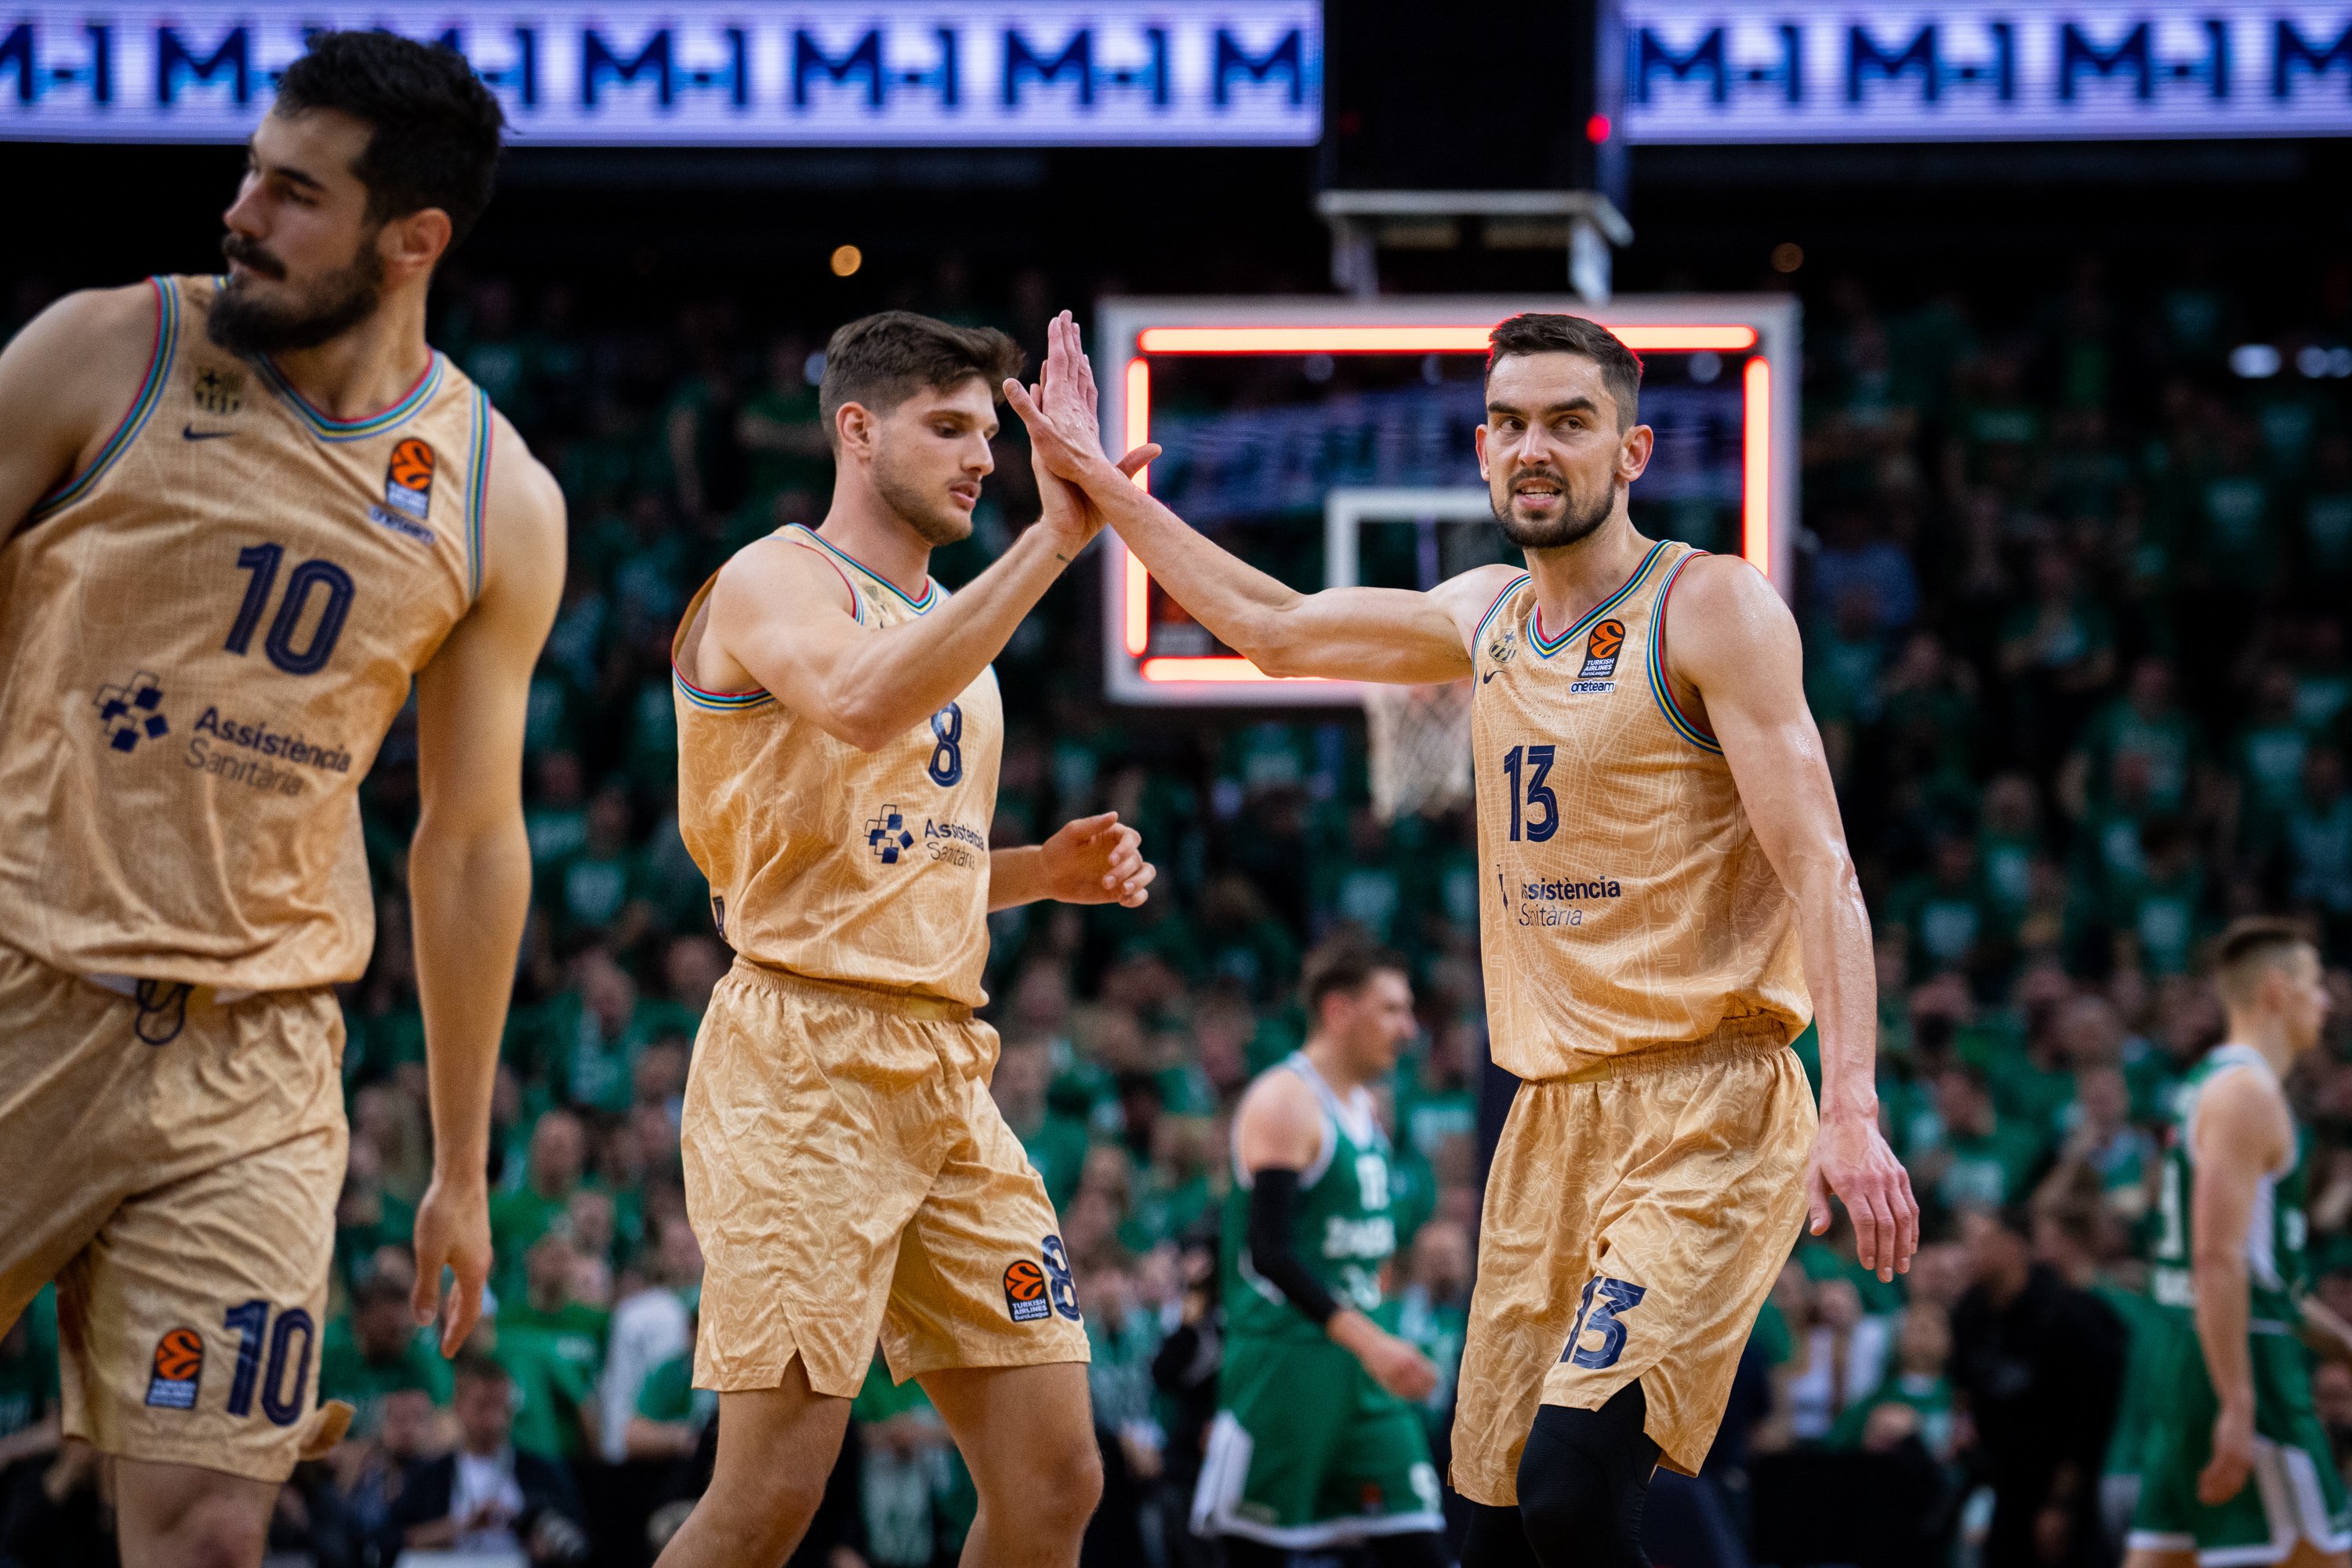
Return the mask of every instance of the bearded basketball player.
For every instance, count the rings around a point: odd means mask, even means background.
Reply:
[[[1890,1279],[1916,1247],[1917,1205],[1877,1126],[1870,932],[1820,741],[1801,694],[1800,637],[1780,597],[1747,563],[1636,534],[1626,502],[1651,454],[1654,432],[1637,421],[1640,362],[1604,328],[1578,317],[1527,314],[1493,331],[1477,457],[1505,536],[1526,552],[1528,570],[1485,566],[1423,594],[1350,587],[1302,595],[1222,551],[1118,474],[1074,398],[1045,405],[1009,389],[1049,471],[1079,486],[1154,575],[1200,622],[1271,674],[1398,682],[1473,679],[1487,1016],[1495,1060],[1521,1079],[1488,1182],[1454,1447],[1453,1481],[1478,1508],[1465,1556],[1471,1567],[1641,1564],[1641,1502],[1656,1463],[1696,1474],[1717,1430],[1743,1342],[1810,1206],[1814,1231],[1826,1230],[1833,1192],[1853,1218],[1863,1264]],[[1790,1041],[1817,1016],[1823,1064],[1820,1117]],[[1087,374],[1075,323],[1056,321],[1046,382]]]
[[[452,1353],[472,1327],[489,1257],[486,1179],[490,1087],[530,885],[520,773],[527,686],[563,579],[563,504],[553,482],[482,394],[425,339],[428,280],[488,200],[501,111],[457,54],[376,33],[324,33],[285,74],[226,217],[226,278],[171,277],[61,300],[0,353],[0,1321],[13,1321],[46,1280],[59,1283],[66,1429],[110,1457],[122,1561],[135,1568],[257,1564],[277,1490],[297,1459],[332,1444],[350,1411],[316,1405],[315,1373],[345,1149],[337,984],[361,977],[373,936],[355,791],[415,686],[422,809],[408,858],[418,982],[425,1022],[436,1173],[416,1215],[417,1313],[431,1320],[446,1267],[456,1274],[442,1343]]]
[[[675,646],[682,835],[712,887],[714,919],[739,958],[713,995],[696,1044],[681,1131],[688,1212],[706,1260],[695,1382],[719,1392],[719,1431],[712,1484],[661,1558],[662,1568],[772,1568],[793,1550],[815,1510],[878,1342],[897,1379],[919,1378],[970,1466],[980,1504],[961,1560],[970,1568],[1071,1568],[1101,1484],[1085,1377],[1088,1346],[1068,1260],[1045,1186],[987,1092],[998,1039],[977,1020],[991,911],[1036,900],[1140,905],[1153,875],[1134,832],[1108,813],[1068,825],[1038,847],[992,847],[1003,710],[991,664],[1025,615],[1101,526],[1076,491],[1041,473],[1044,515],[988,570],[953,596],[927,575],[930,551],[969,535],[997,426],[994,385],[1020,364],[1005,335],[893,310],[847,324],[830,340],[818,396],[837,466],[831,508],[819,528],[789,527],[739,552],[688,604]]]

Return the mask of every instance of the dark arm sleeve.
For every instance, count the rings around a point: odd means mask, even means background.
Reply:
[[[1255,1273],[1281,1292],[1289,1305],[1319,1327],[1327,1323],[1339,1307],[1322,1283],[1314,1278],[1298,1259],[1295,1249],[1293,1233],[1299,1184],[1298,1170],[1269,1166],[1253,1173],[1247,1233],[1250,1263]]]

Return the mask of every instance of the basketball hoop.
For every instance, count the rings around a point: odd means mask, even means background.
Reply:
[[[1384,823],[1403,815],[1441,812],[1468,802],[1473,793],[1470,731],[1473,683],[1464,680],[1433,685],[1366,684],[1361,689],[1368,727],[1369,781],[1375,812]]]

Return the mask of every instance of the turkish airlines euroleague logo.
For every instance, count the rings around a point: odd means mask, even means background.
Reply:
[[[158,1341],[152,1357],[151,1380],[144,1402],[149,1406],[184,1410],[194,1408],[204,1360],[204,1342],[199,1331],[186,1326],[168,1330]]]
[[[1024,1322],[1044,1320],[1051,1315],[1053,1309],[1047,1296],[1047,1284],[1045,1272],[1037,1263],[1020,1258],[1004,1270],[1003,1282],[1009,1312],[1013,1321]]]
[[[1598,679],[1610,678],[1613,675],[1625,636],[1625,628],[1622,620],[1607,619],[1593,627],[1589,638],[1584,664],[1579,673],[1578,679]]]
[[[417,437],[404,438],[394,447],[386,471],[384,496],[385,505],[421,522],[429,515],[432,486],[437,468],[437,454],[428,443]]]

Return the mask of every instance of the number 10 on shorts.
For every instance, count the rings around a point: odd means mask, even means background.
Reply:
[[[1637,1307],[1646,1294],[1646,1288],[1606,1277],[1596,1277],[1584,1286],[1576,1320],[1559,1360],[1586,1370],[1603,1370],[1616,1364],[1626,1344],[1628,1327],[1617,1315]],[[1601,1335],[1599,1343],[1589,1347],[1582,1342],[1589,1331]]]

